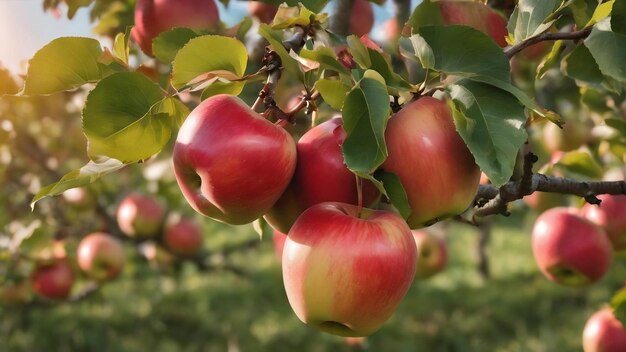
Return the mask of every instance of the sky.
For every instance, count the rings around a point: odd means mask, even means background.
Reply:
[[[51,13],[44,13],[42,6],[43,0],[0,0],[0,65],[6,67],[14,73],[24,73],[27,60],[33,56],[35,52],[53,39],[63,36],[93,36],[88,18],[88,9],[80,9],[71,21],[67,20],[65,16],[56,19]],[[227,12],[219,2],[220,16],[223,21],[231,25],[235,23],[246,14],[247,2],[231,1],[230,7]],[[381,24],[384,18],[388,17],[391,12],[390,6],[391,1],[387,1],[385,8],[375,6],[377,26]]]

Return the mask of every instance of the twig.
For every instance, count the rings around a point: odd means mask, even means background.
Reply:
[[[510,59],[515,55],[526,48],[542,41],[570,40],[576,40],[583,39],[589,36],[591,32],[592,28],[586,28],[581,30],[572,32],[545,32],[537,36],[529,38],[509,48],[504,51],[506,57]]]

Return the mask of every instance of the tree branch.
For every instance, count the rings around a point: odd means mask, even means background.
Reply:
[[[545,32],[537,36],[529,38],[509,48],[504,51],[506,57],[510,59],[515,55],[526,48],[542,41],[570,40],[576,40],[583,39],[589,36],[591,32],[592,28],[586,28],[581,30],[572,32]]]

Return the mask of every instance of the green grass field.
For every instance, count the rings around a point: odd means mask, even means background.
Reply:
[[[247,276],[239,276],[227,271],[200,272],[190,263],[182,265],[176,274],[162,275],[139,259],[128,265],[122,277],[87,299],[73,304],[61,304],[49,307],[2,307],[0,325],[0,351],[270,351],[338,351],[359,350],[346,344],[342,338],[320,333],[302,324],[291,311],[282,286],[280,268],[274,254],[271,239],[267,238],[257,247],[243,250],[232,255],[228,261],[244,269]],[[450,263],[446,271],[428,281],[416,281],[396,313],[362,348],[373,351],[581,351],[580,336],[587,317],[608,300],[615,289],[622,285],[626,276],[626,265],[617,258],[609,275],[592,287],[581,289],[562,288],[544,278],[536,269],[530,249],[529,237],[532,215],[517,211],[512,218],[498,218],[488,250],[491,262],[492,279],[484,283],[476,269],[474,255],[477,238],[475,229],[462,224],[450,224],[448,234]],[[232,227],[206,222],[207,250],[214,250],[244,242],[256,237],[250,227]]]

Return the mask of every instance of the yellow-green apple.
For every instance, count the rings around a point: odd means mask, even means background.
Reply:
[[[135,238],[142,239],[152,237],[158,234],[164,221],[165,211],[164,207],[154,198],[150,196],[142,195],[137,193],[133,193],[124,198],[118,207],[116,215],[118,225],[121,231],[128,236]]]
[[[358,199],[356,176],[346,167],[341,149],[341,145],[345,139],[345,133],[342,127],[342,121],[340,117],[335,117],[311,129],[301,137],[297,144],[297,166],[292,180],[287,190],[275,205],[265,216],[272,227],[281,232],[287,233],[292,225],[303,211],[313,205],[324,202],[339,202],[357,205]],[[362,194],[365,207],[378,198],[378,192],[371,182],[363,181]]]
[[[548,123],[544,126],[543,133],[544,142],[547,149],[552,152],[558,151],[562,151],[564,152],[574,150],[587,143],[590,138],[590,127],[581,122],[571,121],[564,124],[562,129],[553,123]]]
[[[537,218],[532,230],[532,249],[538,267],[547,278],[557,283],[567,286],[584,286],[599,280],[608,270],[612,260],[612,246],[604,230],[577,214],[577,210],[563,207],[549,209]]]
[[[74,281],[74,274],[71,266],[67,259],[59,258],[49,262],[38,263],[31,275],[31,282],[33,290],[40,296],[52,299],[64,299],[68,297],[71,291]]]
[[[385,134],[386,143],[388,150],[388,157],[381,167],[385,171],[396,174],[405,190],[412,211],[407,221],[412,229],[426,226],[448,217],[461,213],[469,207],[478,189],[481,172],[467,147],[454,126],[450,109],[443,101],[430,97],[422,97],[416,101],[406,104],[400,111],[390,118]]]
[[[536,191],[531,194],[524,197],[523,200],[530,208],[539,213],[542,213],[547,210],[551,208],[557,207],[561,207],[567,205],[567,196],[563,194],[547,192],[542,192]]]
[[[626,351],[626,330],[621,322],[615,316],[610,308],[604,308],[594,313],[588,320],[584,328],[582,339],[584,352],[621,352]]]
[[[62,193],[62,197],[64,198],[65,202],[79,209],[85,209],[90,207],[94,205],[95,200],[93,194],[83,187],[76,188],[72,188],[67,190]]]
[[[275,254],[279,262],[282,263],[282,257],[286,239],[287,239],[287,235],[283,233],[276,230],[273,230],[273,242]]]
[[[117,277],[123,268],[125,259],[124,250],[123,246],[119,240],[106,233],[98,232],[87,235],[80,241],[77,251],[77,257],[78,265],[83,272],[89,277],[98,281],[106,281]]]
[[[440,11],[443,22],[447,25],[466,25],[474,28],[488,35],[502,48],[507,46],[506,38],[508,34],[506,19],[496,11],[484,4],[479,2],[473,2],[449,0],[442,0],[438,2],[440,7]]]
[[[152,56],[152,40],[157,37],[160,33],[176,27],[183,27],[195,29],[210,29],[216,26],[219,21],[219,15],[217,7],[214,0],[137,0],[134,15],[135,25],[131,32],[133,40],[139,45],[144,53]]]
[[[367,336],[378,330],[392,314],[408,290],[414,278],[416,261],[416,245],[410,230],[404,220],[393,212],[372,210],[347,204],[330,202],[313,205],[301,215],[291,229],[286,240],[282,259],[283,280],[289,303],[300,320],[322,331],[343,336]]]
[[[173,153],[174,170],[179,187],[189,204],[199,213],[222,222],[236,225],[249,223],[267,213],[286,189],[293,175],[296,164],[296,148],[294,140],[284,129],[272,123],[253,110],[237,97],[229,95],[216,95],[205,100],[194,109],[184,122],[178,134]]]
[[[271,4],[259,1],[249,1],[248,6],[248,10],[251,16],[257,18],[260,22],[268,24],[272,22],[277,12],[278,8],[276,5]]]
[[[626,195],[601,195],[597,197],[602,201],[600,205],[585,204],[581,212],[584,217],[603,228],[606,232],[616,251],[626,250]]]
[[[178,218],[166,225],[163,235],[163,242],[166,247],[175,254],[182,256],[195,256],[202,247],[203,241],[202,232],[199,224],[191,219],[185,218]]]
[[[350,18],[350,33],[360,37],[361,36],[369,33],[373,27],[374,21],[374,13],[372,5],[368,0],[354,0]]]
[[[417,254],[416,277],[424,279],[431,277],[443,270],[447,263],[447,248],[444,241],[421,230],[411,230],[417,247]]]

